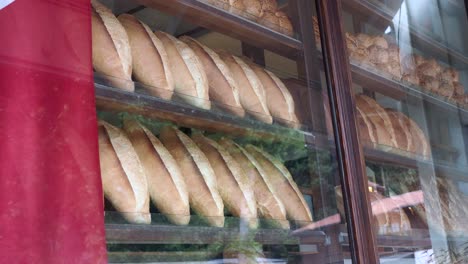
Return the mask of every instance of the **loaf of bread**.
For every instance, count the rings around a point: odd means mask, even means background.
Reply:
[[[219,54],[231,71],[237,82],[239,88],[240,102],[243,108],[251,115],[257,119],[270,124],[272,123],[273,119],[268,109],[266,98],[266,94],[264,86],[250,66],[241,59],[226,52],[220,52]]]
[[[374,100],[364,95],[359,95],[355,97],[356,99],[356,106],[362,114],[366,115],[366,116],[373,125],[372,127],[367,123],[369,130],[370,131],[374,130],[378,140],[378,144],[383,146],[387,146],[393,148],[397,148],[398,145],[395,138],[395,132],[393,128],[389,117],[386,111]]]
[[[169,59],[162,42],[156,36],[147,25],[137,19],[133,16],[128,14],[123,14],[118,17],[118,19],[125,29],[129,38],[130,46],[131,47],[133,75],[136,80],[146,85],[146,90],[152,95],[169,100],[172,96],[174,88],[174,82],[170,68]]]
[[[284,205],[286,210],[287,216],[290,220],[297,221],[300,226],[312,221],[312,216],[309,208],[303,196],[295,182],[293,180],[291,175],[281,162],[264,151],[252,145],[247,145],[246,149],[256,162],[258,171],[263,170],[262,175],[266,176],[265,180],[269,182],[277,195]]]
[[[269,219],[274,225],[288,230],[290,226],[286,218],[286,211],[283,204],[278,197],[270,181],[268,181],[265,172],[251,155],[244,149],[233,141],[226,138],[219,139],[219,144],[225,148],[237,162],[243,170],[254,192],[257,210],[258,215],[266,219]]]
[[[145,127],[133,119],[124,119],[124,129],[128,136],[140,160],[147,179],[150,198],[157,208],[162,213],[173,223],[179,225],[185,225],[189,223],[190,219],[190,211],[188,193],[187,188],[179,167],[174,158],[158,139]]]
[[[191,48],[181,41],[166,33],[159,31],[154,33],[162,42],[168,56],[171,72],[174,77],[175,90],[178,96],[190,104],[205,109],[210,109],[211,105],[209,95],[208,79],[206,73],[200,60],[196,55]]]
[[[251,68],[257,76],[265,88],[267,105],[270,112],[273,117],[279,122],[292,127],[298,127],[299,123],[295,111],[295,104],[292,96],[289,90],[284,84],[276,75],[265,69],[253,63],[249,63]]]
[[[259,23],[275,31],[280,32],[288,36],[292,37],[294,34],[293,26],[287,14],[281,11],[271,12],[273,11],[264,11],[258,21]]]
[[[128,36],[124,28],[110,10],[96,0],[92,0],[92,56],[93,68],[99,73],[105,74],[110,84],[116,88],[122,89],[130,91],[134,91],[134,84],[131,79],[132,71],[132,56]]]
[[[142,224],[148,224],[152,221],[149,212],[149,199],[147,178],[139,159],[130,141],[122,130],[103,121],[99,121],[99,150],[101,174],[104,193],[105,197],[109,200],[115,209],[122,214],[125,219],[131,223]]]
[[[179,39],[186,43],[196,54],[202,63],[208,78],[209,88],[209,98],[220,107],[229,112],[241,117],[245,116],[245,112],[240,103],[238,86],[229,68],[221,59],[218,54],[209,48],[195,40],[187,36],[183,36]]]
[[[394,129],[396,142],[397,144],[397,148],[401,149],[408,152],[416,153],[416,146],[413,142],[413,136],[410,129],[410,124],[408,118],[404,115],[395,111],[397,110],[387,108],[386,111],[389,116],[391,122]]]
[[[226,208],[230,211],[233,216],[242,218],[247,222],[250,228],[257,228],[258,225],[256,203],[253,190],[248,178],[239,164],[229,153],[226,149],[213,140],[205,137],[200,133],[196,133],[195,135],[192,135],[192,139],[205,154],[209,161],[214,171],[218,185],[218,190]]]
[[[160,133],[160,139],[164,145],[178,163],[188,189],[190,205],[195,212],[199,215],[206,218],[206,220],[211,226],[224,227],[224,205],[218,190],[218,185],[216,177],[212,167],[208,159],[205,155],[189,137],[177,129],[170,127],[164,127]]]

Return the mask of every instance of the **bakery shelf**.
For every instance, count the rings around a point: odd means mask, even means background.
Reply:
[[[301,56],[303,47],[302,42],[294,38],[282,34],[247,19],[220,9],[198,0],[176,0],[172,1],[162,0],[137,0],[142,4],[148,7],[160,10],[175,15],[180,16],[182,11],[184,19],[200,26],[225,34],[255,46],[269,50],[289,58],[295,59]]]
[[[241,241],[241,232],[239,228],[226,228],[212,227],[190,226],[158,225],[111,224],[106,224],[106,240],[108,244],[212,244],[217,243],[228,244],[231,242]],[[251,231],[255,241],[264,245],[288,245],[311,244],[324,244],[326,239],[325,233],[321,231],[310,231],[305,235],[300,237],[292,236],[289,230],[275,229],[259,229]]]
[[[423,53],[431,55],[442,61],[447,62],[453,66],[459,68],[468,68],[468,57],[464,54],[449,47],[436,40],[427,34],[424,33],[412,26],[409,26],[409,31],[411,38],[411,45],[420,49]],[[363,18],[364,21],[372,21],[373,25],[384,31],[388,26],[392,25],[394,14],[389,10],[380,4],[376,3],[372,3],[366,0],[348,0],[342,2],[345,10],[352,11],[352,15],[358,15]]]
[[[468,116],[468,108],[455,102],[438,95],[432,94],[426,91],[421,88],[398,80],[394,80],[390,75],[374,71],[366,66],[359,65],[355,62],[351,60],[351,68],[353,81],[369,91],[373,91],[398,100],[419,100],[421,99],[431,104],[436,105],[443,109],[460,114],[463,118]]]
[[[201,109],[181,102],[164,100],[138,91],[138,84],[136,92],[130,92],[103,85],[103,84],[95,82],[96,105],[99,110],[115,112],[126,112],[143,116],[154,119],[173,122],[180,126],[200,129],[213,132],[220,132],[236,136],[248,136],[266,139],[277,140],[282,140],[286,142],[307,142],[308,144],[320,146],[327,146],[327,139],[323,137],[318,137],[310,131],[290,128],[277,123],[268,124],[246,117],[239,117],[229,114],[217,109],[207,110]]]

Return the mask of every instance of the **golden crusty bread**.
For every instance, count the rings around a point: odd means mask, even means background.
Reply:
[[[195,53],[202,63],[208,78],[210,99],[214,102],[216,102],[218,106],[229,112],[241,117],[245,116],[245,112],[240,103],[238,86],[229,68],[221,59],[218,54],[209,48],[195,40],[187,36],[183,36],[179,39],[187,44]]]
[[[415,152],[415,146],[413,142],[413,137],[411,133],[408,121],[403,118],[402,114],[399,114],[396,110],[387,108],[386,110],[392,123],[396,136],[396,140],[398,145],[397,147],[403,150],[410,152]]]
[[[170,68],[169,59],[162,42],[158,39],[148,26],[131,15],[127,14],[123,14],[118,17],[118,19],[125,29],[129,38],[130,46],[131,47],[133,75],[136,80],[148,86],[146,89],[152,95],[169,100],[172,96],[174,88],[174,82]]]
[[[207,76],[202,64],[199,59],[190,47],[188,47],[185,43],[166,33],[159,31],[154,34],[161,40],[168,55],[171,71],[173,76],[178,76],[174,78],[175,90],[178,96],[190,104],[205,109],[211,109],[211,104],[209,100],[209,85]]]
[[[375,127],[379,145],[395,148],[397,147],[394,130],[391,124],[391,122],[387,113],[376,101],[371,98],[364,95],[356,95],[356,105],[359,110],[364,115],[372,122]]]
[[[378,139],[375,131],[375,127],[365,114],[363,114],[357,107],[357,113],[358,129],[360,138],[362,142],[368,145],[373,146],[373,144],[378,144]]]
[[[92,0],[92,56],[93,68],[98,72],[108,76],[109,83],[117,88],[130,91],[134,91],[134,84],[131,79],[132,71],[132,59],[129,41],[126,31],[117,19],[108,8],[103,5],[96,0]]]
[[[190,205],[197,214],[205,218],[210,225],[220,227],[224,227],[224,206],[218,190],[218,184],[212,167],[208,159],[205,155],[187,135],[175,128],[169,127],[165,127],[161,130],[160,137],[161,141],[177,162],[180,168],[188,189]]]
[[[259,17],[262,15],[262,7],[261,0],[243,0],[243,3],[245,7],[245,12],[251,16],[258,18]]]
[[[220,52],[219,54],[231,71],[237,82],[239,88],[240,102],[243,108],[251,115],[257,119],[267,123],[271,124],[273,120],[267,105],[265,88],[257,76],[248,64],[247,64],[241,59],[233,55],[226,52]]]
[[[140,160],[147,178],[149,194],[151,199],[160,212],[164,214],[173,223],[179,225],[185,225],[189,223],[190,219],[190,211],[188,193],[186,185],[177,162],[159,140],[145,127],[133,119],[124,119],[124,128]]]
[[[274,192],[274,189],[266,178],[264,170],[257,168],[261,168],[253,157],[244,149],[233,141],[226,138],[219,139],[219,144],[225,148],[238,163],[245,173],[250,183],[251,187],[254,191],[258,215],[266,219],[272,220],[271,222],[280,227],[288,230],[290,226],[286,218],[286,211],[283,204]]]
[[[258,227],[256,204],[253,190],[247,177],[237,161],[232,157],[226,149],[213,140],[205,137],[200,133],[196,133],[195,135],[192,135],[192,139],[205,154],[209,161],[214,171],[218,185],[218,189],[225,206],[231,213],[234,216],[242,218],[248,223],[249,227],[254,228]]]
[[[297,117],[295,111],[295,104],[292,96],[290,92],[284,84],[276,75],[265,69],[253,63],[249,63],[250,67],[255,73],[265,88],[267,104],[269,110],[272,116],[278,121],[289,126],[295,127],[299,126]]]
[[[272,187],[285,207],[288,218],[294,221],[298,221],[300,226],[312,221],[312,216],[309,208],[304,198],[297,185],[293,180],[291,175],[281,162],[264,151],[252,145],[248,145],[245,147],[248,152],[255,160],[257,165],[257,169],[264,171],[263,175],[266,176],[266,180],[270,182]]]
[[[280,32],[288,36],[292,37],[294,33],[293,27],[291,22],[287,14],[281,11],[264,11],[261,16],[262,17],[259,17],[257,22],[264,26],[269,28],[275,31]]]
[[[99,121],[99,151],[101,172],[104,194],[107,199],[111,202],[115,209],[121,213],[126,220],[132,223],[147,224],[151,223],[151,216],[149,213],[149,197],[147,180],[139,159],[130,141],[122,130],[111,125],[103,121]]]

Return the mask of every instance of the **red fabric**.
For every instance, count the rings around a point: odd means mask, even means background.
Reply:
[[[0,263],[107,263],[103,216],[103,200],[98,158],[97,129],[92,74],[90,8],[89,0],[17,0],[0,11],[0,196]]]

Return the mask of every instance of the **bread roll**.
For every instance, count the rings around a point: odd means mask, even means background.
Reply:
[[[244,0],[229,0],[229,12],[235,14],[239,15],[243,15],[246,9],[246,7],[243,1]]]
[[[243,117],[245,112],[240,103],[238,86],[229,68],[221,59],[217,53],[193,39],[186,36],[184,36],[179,39],[191,47],[200,59],[207,74],[209,85],[209,94],[211,100],[219,104],[218,106],[238,116]]]
[[[292,24],[287,14],[281,11],[273,12],[275,11],[266,11],[262,13],[261,17],[259,17],[258,22],[266,27],[291,37],[293,36],[294,32]]]
[[[356,36],[356,40],[358,41],[359,45],[360,46],[367,49],[368,48],[375,43],[373,37],[366,34],[363,34],[361,33]]]
[[[118,19],[125,29],[128,35],[130,44],[133,64],[133,74],[136,80],[148,86],[146,88],[150,94],[161,98],[169,100],[172,96],[174,88],[174,81],[170,70],[169,59],[162,42],[158,39],[148,26],[131,15],[127,14],[123,14],[118,17]]]
[[[161,130],[160,139],[177,162],[180,168],[186,184],[188,188],[190,205],[195,212],[199,215],[205,217],[208,223],[213,226],[224,227],[224,206],[218,190],[217,180],[209,161],[205,155],[188,136],[174,128],[166,127]]]
[[[369,61],[374,64],[387,64],[389,60],[389,58],[387,50],[380,47],[376,45],[373,45],[368,48],[369,54]]]
[[[243,0],[244,5],[246,9],[245,8],[245,12],[252,16],[257,18],[261,16],[262,14],[262,7],[261,0]]]
[[[224,204],[233,216],[240,217],[246,220],[251,228],[257,228],[258,224],[257,219],[257,212],[255,198],[252,187],[247,177],[237,161],[231,156],[227,150],[216,142],[198,133],[192,136],[192,139],[205,154],[209,161],[214,171],[218,185],[218,189]]]
[[[131,80],[132,68],[132,58],[128,36],[123,27],[109,9],[96,0],[92,0],[92,56],[93,68],[98,72],[108,76],[110,84],[116,88],[130,91],[134,91],[134,84]]]
[[[257,212],[261,217],[272,220],[272,223],[282,228],[289,229],[289,223],[286,219],[286,211],[283,204],[282,204],[270,183],[266,178],[265,172],[251,155],[244,149],[231,140],[224,138],[219,141],[219,144],[225,148],[238,163],[245,173],[252,186],[251,187],[254,191],[255,199],[257,208]]]
[[[276,12],[278,9],[278,5],[276,1],[277,0],[260,0],[261,6],[261,12]]]
[[[286,13],[282,11],[277,11],[275,14],[278,19],[280,29],[281,30],[279,31],[285,35],[292,37],[294,35],[294,31],[292,23]]]
[[[376,101],[371,98],[364,95],[357,95],[356,98],[356,105],[360,112],[368,117],[375,127],[378,140],[378,144],[394,148],[398,146],[395,138],[395,133],[390,120],[387,113]]]
[[[205,109],[211,109],[211,104],[209,100],[209,92],[208,79],[205,71],[199,59],[192,50],[183,42],[164,32],[159,31],[154,34],[161,40],[168,55],[172,75],[174,76],[174,84],[177,95],[190,104]]]
[[[273,120],[267,106],[265,89],[258,77],[250,67],[241,59],[226,52],[220,52],[220,56],[228,66],[237,82],[239,88],[240,102],[243,108],[251,115],[257,119],[267,123],[271,124]]]
[[[188,192],[178,164],[169,152],[157,138],[146,128],[133,119],[124,119],[124,128],[140,160],[147,178],[149,194],[151,199],[160,212],[164,214],[173,223],[179,225],[185,225],[189,223],[190,219],[190,212]]]
[[[104,194],[107,199],[111,202],[115,209],[121,213],[125,219],[131,223],[142,224],[148,224],[152,221],[149,212],[149,197],[147,180],[139,159],[131,143],[123,131],[103,121],[99,121],[99,151],[101,172]]]
[[[266,95],[267,105],[270,112],[273,117],[274,117],[280,122],[293,127],[297,127],[299,126],[297,117],[295,113],[295,106],[294,101],[291,94],[282,81],[275,75],[269,71],[257,65],[251,63],[249,64],[255,73],[262,83],[265,89]]]
[[[308,224],[305,222],[311,222],[312,218],[310,210],[303,196],[295,182],[293,180],[291,175],[281,162],[271,156],[265,152],[251,145],[247,145],[246,149],[255,160],[258,166],[257,169],[264,171],[263,175],[266,176],[266,181],[269,181],[275,192],[284,205],[287,215],[290,220],[298,221],[300,225]]]

